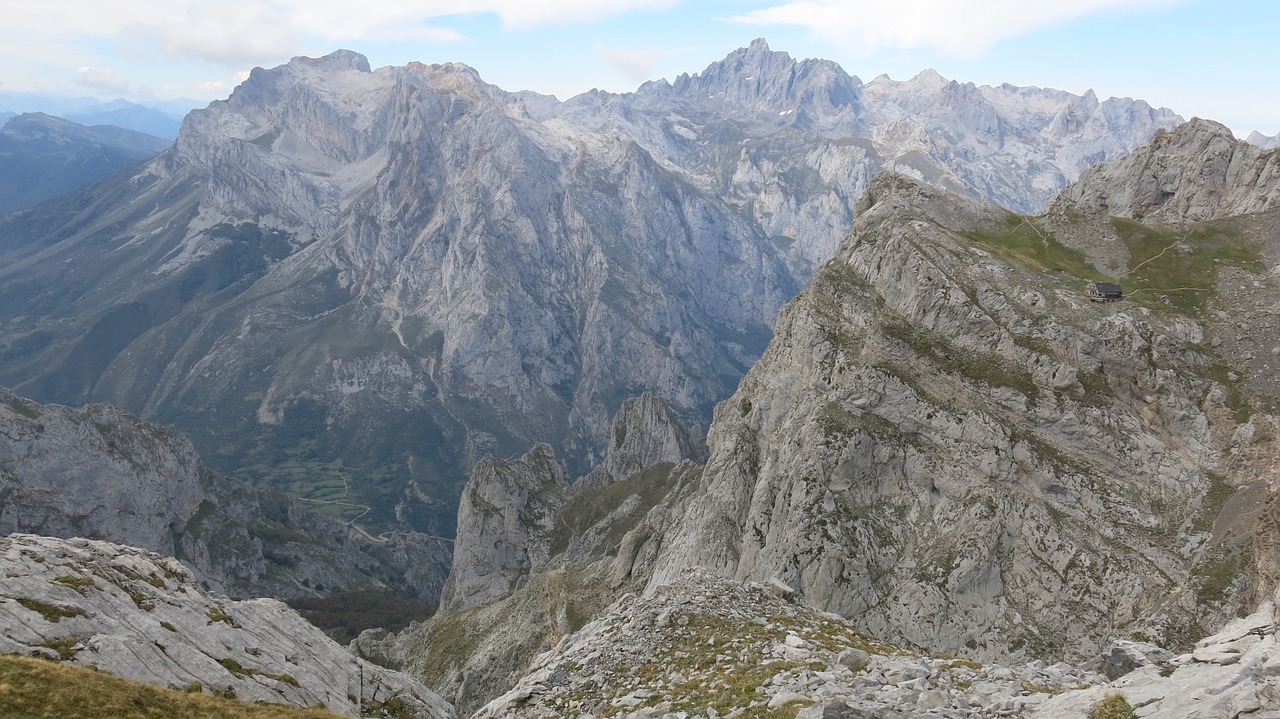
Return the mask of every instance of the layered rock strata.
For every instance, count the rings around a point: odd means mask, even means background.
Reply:
[[[0,585],[0,652],[23,654],[98,668],[129,679],[160,686],[233,694],[241,700],[309,706],[322,705],[344,716],[410,716],[419,719],[447,719],[455,715],[451,707],[415,679],[354,657],[279,601],[267,599],[235,601],[202,590],[191,572],[176,560],[134,548],[84,539],[65,540],[18,534],[0,539],[0,570],[5,578]]]

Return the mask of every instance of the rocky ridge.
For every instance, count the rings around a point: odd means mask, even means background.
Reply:
[[[860,206],[860,219],[840,253],[781,315],[775,341],[732,398],[719,406],[708,437],[711,454],[696,496],[670,526],[650,586],[655,589],[687,566],[707,566],[729,577],[762,581],[778,576],[818,607],[850,617],[876,636],[952,654],[1079,659],[1092,656],[1116,633],[1144,634],[1162,644],[1181,645],[1214,629],[1249,592],[1248,568],[1265,564],[1265,541],[1238,535],[1224,545],[1215,529],[1226,498],[1247,485],[1250,511],[1270,505],[1264,477],[1277,454],[1274,416],[1233,411],[1241,401],[1214,378],[1220,358],[1202,346],[1202,326],[1184,315],[1134,303],[1095,305],[1083,293],[1090,271],[1056,248],[1052,228],[891,174],[874,182]]]
[[[580,627],[625,592],[641,590],[657,554],[657,542],[671,512],[698,476],[696,460],[706,457],[701,442],[682,427],[660,398],[650,394],[625,401],[615,418],[609,455],[597,470],[569,485],[564,469],[547,446],[538,447],[516,461],[486,460],[473,472],[463,496],[452,568],[438,614],[395,635],[374,631],[364,632],[354,644],[359,652],[428,680],[462,711],[469,711],[510,688],[527,670],[528,661],[546,646]]]
[[[654,390],[686,424],[701,424],[765,348],[778,310],[838,245],[870,176],[888,166],[1020,208],[1037,206],[1091,161],[1118,156],[1179,118],[1137,102],[1007,86],[977,89],[926,73],[908,82],[858,81],[830,62],[794,60],[759,41],[675,84],[651,83],[630,94],[589,93],[569,101],[501,91],[458,64],[371,68],[363,57],[347,51],[255,71],[229,98],[189,114],[175,146],[126,179],[11,218],[0,226],[0,380],[44,402],[109,401],[187,432],[213,467],[246,480],[326,500],[346,476],[369,528],[405,527],[450,537],[466,473],[484,456],[516,456],[541,441],[552,445],[574,475],[586,472],[606,451],[612,417],[624,398]]]
[[[344,716],[386,716],[443,719],[454,716],[452,708],[420,683],[407,676],[355,658],[283,604],[269,599],[235,601],[201,590],[194,575],[178,561],[139,549],[84,539],[61,540],[16,533],[0,540],[0,570],[5,578],[0,587],[0,652],[17,653],[103,669],[119,676],[154,685],[233,694],[241,700],[309,706],[322,705]]]
[[[1248,135],[1245,141],[1251,144],[1256,145],[1265,149],[1271,149],[1280,148],[1280,132],[1273,136],[1267,136],[1255,130]]]
[[[648,596],[625,595],[598,618],[533,661],[534,670],[517,685],[473,714],[472,718],[582,716],[681,719],[696,717],[774,716],[801,719],[961,717],[1083,717],[1107,694],[1122,693],[1143,717],[1271,717],[1280,712],[1275,606],[1267,601],[1257,613],[1200,642],[1195,652],[1153,662],[1142,657],[1117,681],[1063,664],[995,665],[919,653],[873,640],[846,619],[792,603],[786,585],[730,582],[693,568]]]
[[[255,489],[207,470],[189,441],[176,431],[148,423],[106,404],[74,408],[34,403],[0,387],[0,533],[23,532],[62,537],[90,537],[143,548],[182,559],[210,588],[236,596],[300,596],[321,591],[383,586],[390,580],[404,593],[434,601],[439,595],[449,551],[446,543],[409,532],[377,540],[274,492]]]
[[[1280,206],[1280,153],[1235,138],[1227,127],[1212,121],[1195,118],[1176,130],[1158,133],[1151,142],[1120,161],[1097,165],[1081,175],[1080,180],[1062,193],[1055,202],[1112,215],[1158,223],[1194,222],[1263,211]]]

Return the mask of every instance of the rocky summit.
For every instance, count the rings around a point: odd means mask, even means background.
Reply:
[[[1165,653],[1153,661],[1140,654],[1117,681],[1061,663],[994,664],[922,654],[871,639],[848,620],[791,603],[790,588],[782,584],[732,583],[697,569],[687,571],[646,598],[626,595],[595,620],[536,659],[531,672],[517,685],[473,714],[473,719],[572,717],[608,717],[682,719],[693,717],[795,717],[799,719],[894,719],[1002,717],[1082,718],[1109,695],[1118,694],[1147,717],[1274,717],[1280,715],[1280,657],[1276,645],[1277,618],[1273,601],[1198,644],[1194,652],[1176,656]]]
[[[0,382],[41,402],[105,401],[187,432],[213,469],[319,502],[344,497],[343,516],[379,533],[394,526],[450,537],[465,476],[484,456],[518,456],[540,441],[551,445],[573,475],[585,474],[605,453],[613,416],[625,398],[654,391],[686,425],[702,425],[765,348],[780,309],[836,249],[872,176],[888,168],[1025,211],[1034,210],[1092,162],[1117,158],[1181,118],[1137,101],[1010,86],[978,87],[927,73],[906,81],[857,79],[831,62],[794,59],[758,41],[697,73],[621,95],[593,92],[568,100],[503,91],[459,64],[370,68],[366,58],[347,50],[254,71],[229,97],[189,114],[174,146],[128,175],[0,221]]]
[[[24,654],[99,668],[135,681],[196,691],[216,692],[243,700],[303,706],[322,705],[342,715],[430,719],[453,718],[452,708],[415,679],[355,658],[279,601],[268,599],[235,601],[202,590],[189,570],[178,561],[138,549],[83,539],[64,540],[17,534],[0,539],[0,652]]]

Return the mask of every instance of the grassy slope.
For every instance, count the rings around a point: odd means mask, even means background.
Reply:
[[[0,717],[10,719],[337,719],[338,715],[322,709],[302,709],[283,705],[249,704],[231,699],[153,687],[123,679],[97,670],[13,656],[0,656]]]

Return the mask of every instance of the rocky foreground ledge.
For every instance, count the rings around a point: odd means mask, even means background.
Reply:
[[[818,612],[790,603],[786,586],[730,583],[694,568],[650,597],[624,596],[609,611],[540,657],[524,681],[474,714],[475,719],[506,717],[603,717],[689,719],[696,717],[796,717],[800,719],[859,719],[1015,717],[1086,718],[1095,704],[1113,692],[1125,695],[1140,717],[1213,717],[1280,718],[1280,649],[1276,645],[1277,618],[1274,603],[1202,641],[1194,653],[1175,657],[1157,649],[1129,643],[1117,647],[1110,673],[1127,672],[1117,680],[1062,664],[986,665],[962,659],[926,656],[874,640],[838,616]]]
[[[237,602],[201,589],[190,571],[178,561],[144,550],[87,539],[63,540],[16,533],[0,540],[0,653],[16,653],[100,668],[122,677],[154,685],[230,694],[240,699],[309,707],[319,705],[346,716],[385,716],[448,719],[455,715],[451,707],[414,678],[359,660],[281,602],[264,598]]]

